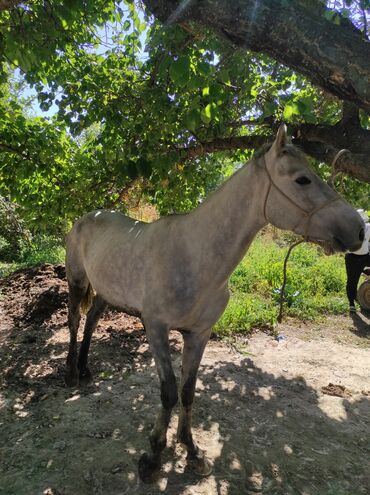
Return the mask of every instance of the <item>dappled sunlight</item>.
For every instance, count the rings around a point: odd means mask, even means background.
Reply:
[[[286,444],[285,444],[283,448],[284,452],[289,455],[292,455],[293,454],[293,450],[291,446]]]
[[[344,399],[336,398],[328,396],[323,396],[319,398],[318,405],[322,412],[329,418],[339,421],[344,421],[348,420],[347,412],[344,406]],[[334,410],[332,406],[333,401],[337,402],[335,409]]]
[[[57,343],[64,342],[67,344],[69,339],[69,335],[67,331],[67,325],[65,325],[64,329],[63,327],[57,330],[50,335],[50,337],[45,340],[45,344],[48,346],[49,345],[53,345]],[[55,355],[55,358],[62,357],[66,357],[67,353],[67,349],[66,348],[63,352],[58,355]]]
[[[274,390],[273,392],[272,387],[268,386],[269,387],[261,387],[257,390],[255,395],[260,397],[264,399],[265,400],[269,400],[276,396],[275,395]]]
[[[73,402],[80,399],[81,397],[81,395],[79,394],[77,394],[65,400],[65,403]]]
[[[267,494],[280,494],[280,487],[295,487],[293,493],[315,494],[315,474],[307,490],[305,470],[311,473],[314,465],[324,477],[329,472],[333,475],[345,467],[342,462],[333,460],[346,433],[348,421],[366,416],[367,409],[349,401],[343,402],[343,415],[335,418],[323,409],[324,399],[301,378],[276,377],[256,366],[253,361],[232,353],[218,344],[211,344],[200,370],[194,410],[194,439],[207,454],[214,467],[211,476],[205,479],[195,478],[187,466],[185,449],[175,441],[178,419],[177,408],[171,420],[161,476],[153,486],[144,486],[138,479],[136,465],[138,458],[149,446],[148,435],[159,405],[159,391],[157,375],[150,354],[141,354],[136,361],[136,370],[126,371],[123,380],[120,371],[113,370],[107,379],[97,381],[86,389],[69,390],[64,388],[55,389],[56,394],[42,401],[33,402],[35,395],[29,396],[28,406],[15,410],[13,414],[25,412],[30,414],[19,419],[32,425],[31,433],[18,445],[22,452],[32,448],[36,430],[37,436],[55,446],[55,455],[41,451],[35,454],[39,461],[46,463],[48,475],[57,480],[61,458],[69,467],[71,479],[81,494],[91,493],[98,482],[109,488],[112,494],[124,493],[157,494],[155,493],[238,495],[244,490],[261,490]],[[84,476],[79,482],[78,472],[71,463],[75,455],[80,455]],[[102,340],[94,343],[101,354],[107,343]],[[326,458],[324,468],[317,467],[318,459]],[[306,416],[302,414],[299,400],[305,402]],[[176,373],[180,365],[179,355],[175,354]],[[297,468],[297,461],[300,467],[293,480],[290,473]],[[42,416],[50,426],[44,429]],[[222,358],[215,361],[220,351]]]
[[[199,372],[193,413],[194,439],[213,465],[212,475],[205,479],[196,477],[186,462],[186,450],[176,440],[179,407],[175,408],[169,427],[167,447],[163,454],[163,468],[157,482],[152,485],[143,485],[138,478],[137,463],[142,453],[149,450],[149,436],[160,401],[159,382],[154,361],[148,347],[141,323],[135,319],[110,311],[101,321],[92,341],[90,363],[94,379],[90,386],[67,389],[64,384],[65,361],[68,337],[64,309],[61,305],[57,319],[54,313],[36,328],[29,325],[26,314],[20,317],[20,323],[12,328],[2,348],[1,364],[3,381],[0,399],[3,464],[0,468],[1,476],[14,492],[22,494],[24,473],[33,469],[27,480],[56,488],[61,492],[88,495],[92,493],[155,495],[236,495],[261,491],[265,495],[328,493],[337,479],[343,492],[365,494],[369,481],[363,461],[367,454],[370,423],[370,407],[367,362],[359,367],[358,358],[364,359],[366,351],[359,346],[333,356],[335,343],[322,340],[307,342],[285,332],[286,338],[281,344],[263,333],[249,338],[247,355],[244,340],[242,353],[237,352],[237,343],[231,347],[213,340],[208,344]],[[170,338],[175,373],[179,380],[181,369],[181,335],[173,331]],[[346,384],[352,395],[348,397],[328,396],[322,391],[329,382]],[[38,308],[49,315],[50,307],[39,304]]]
[[[24,371],[24,376],[26,377],[30,377],[30,378],[48,374],[52,373],[53,369],[53,367],[52,366],[47,364],[48,363],[43,363],[39,364],[29,364]]]

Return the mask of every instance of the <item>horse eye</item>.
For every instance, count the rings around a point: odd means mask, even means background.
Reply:
[[[294,181],[297,183],[301,185],[307,185],[311,183],[311,181],[308,177],[304,176],[300,176]]]

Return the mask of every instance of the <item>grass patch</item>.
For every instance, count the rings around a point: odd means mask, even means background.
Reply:
[[[276,322],[280,293],[283,276],[283,263],[288,248],[282,248],[267,236],[261,236],[254,241],[246,256],[234,272],[230,281],[231,297],[230,302],[224,314],[215,327],[216,334],[224,334],[248,332],[252,327],[272,327]],[[347,310],[345,287],[346,278],[343,255],[326,256],[315,246],[307,244],[301,244],[292,251],[288,264],[284,311],[285,315],[304,320],[314,320],[326,314],[341,314]]]

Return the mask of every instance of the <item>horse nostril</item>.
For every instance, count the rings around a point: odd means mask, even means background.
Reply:
[[[365,236],[364,229],[365,228],[361,228],[360,232],[359,233],[359,239],[362,243],[363,241]]]

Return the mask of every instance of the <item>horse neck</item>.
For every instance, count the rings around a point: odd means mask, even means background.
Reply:
[[[206,268],[221,282],[228,279],[232,272],[243,257],[258,231],[267,224],[264,213],[264,203],[269,183],[267,175],[254,159],[246,164],[209,197],[202,205],[193,212],[195,223],[195,228],[201,244],[202,258],[202,269]]]

